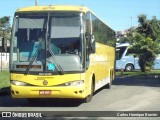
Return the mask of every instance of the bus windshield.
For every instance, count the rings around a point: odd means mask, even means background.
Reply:
[[[76,12],[61,12],[47,13],[42,12],[44,13],[16,13],[15,16],[13,27],[13,31],[11,44],[11,52],[10,69],[14,71],[20,71],[25,72],[28,67],[29,72],[45,71],[46,72],[57,72],[59,71],[58,66],[60,66],[63,70],[64,71],[81,71],[82,69],[82,46],[82,39],[80,36],[81,32],[81,18],[80,13]]]

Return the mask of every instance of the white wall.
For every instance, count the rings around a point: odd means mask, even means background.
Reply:
[[[2,65],[2,69],[9,69],[9,53],[1,53],[0,51],[0,67],[1,69],[1,65]],[[2,60],[2,64],[1,63]]]

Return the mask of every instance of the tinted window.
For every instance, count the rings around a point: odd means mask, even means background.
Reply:
[[[115,35],[113,30],[110,29],[112,28],[110,28],[100,20],[94,15],[92,13],[92,22],[93,30],[93,34],[95,37],[96,42],[97,42],[111,46],[115,46]]]

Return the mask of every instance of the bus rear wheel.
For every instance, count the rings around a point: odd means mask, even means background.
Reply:
[[[110,80],[110,84],[109,82],[106,86],[107,89],[111,89],[112,81],[113,80]]]
[[[110,71],[110,79],[109,77],[110,81],[106,86],[107,89],[111,89],[112,82],[114,78],[114,74],[113,71]]]

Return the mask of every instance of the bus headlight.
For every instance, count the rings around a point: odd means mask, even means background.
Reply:
[[[76,80],[78,81],[73,81],[62,84],[59,86],[81,86],[85,83],[84,82],[83,80]]]
[[[11,80],[11,84],[18,86],[28,86],[29,84],[19,81],[17,81]]]

